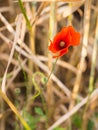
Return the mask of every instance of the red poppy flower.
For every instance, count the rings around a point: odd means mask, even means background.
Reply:
[[[54,56],[52,57],[56,58],[62,56],[68,52],[68,48],[71,46],[74,46],[79,45],[80,41],[80,33],[75,31],[73,27],[71,26],[67,26],[69,27],[65,27],[57,34],[56,35],[53,40],[53,42],[50,40],[49,50],[53,53],[54,53]]]

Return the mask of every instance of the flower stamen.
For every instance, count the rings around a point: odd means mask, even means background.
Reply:
[[[65,42],[63,41],[61,41],[59,45],[61,48],[65,47]]]

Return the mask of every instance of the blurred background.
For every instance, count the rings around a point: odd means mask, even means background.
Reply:
[[[98,63],[98,0],[0,0],[0,130],[25,130],[23,129],[30,130],[98,130]],[[51,53],[48,49],[50,42],[59,31],[64,27],[69,25],[73,26],[77,32],[80,32],[81,36],[81,40],[79,46],[70,47],[68,53],[63,56],[59,58],[55,66],[53,73],[47,83],[47,80],[55,63],[55,59],[52,58],[53,55]]]

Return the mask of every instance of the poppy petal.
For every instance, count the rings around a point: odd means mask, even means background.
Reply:
[[[55,54],[53,57],[54,58],[58,58],[56,57],[62,56],[68,52],[68,48],[65,48],[56,53]]]
[[[60,55],[58,56],[62,56],[68,52],[68,48],[64,48],[64,49],[60,51]]]
[[[71,45],[78,45],[80,41],[80,33],[76,32],[72,26],[69,26],[69,35],[71,35],[67,37],[71,37],[70,42]]]

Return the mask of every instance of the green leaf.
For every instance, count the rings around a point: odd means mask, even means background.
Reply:
[[[23,116],[25,120],[28,124],[32,130],[35,130],[38,122],[40,119],[41,118],[37,117],[36,118],[32,116],[32,115],[25,111],[23,111]]]
[[[94,122],[93,121],[89,119],[87,126],[87,130],[94,130]]]
[[[54,129],[52,130],[65,130],[65,128],[58,127]]]
[[[76,113],[73,117],[73,123],[77,128],[81,128],[82,123],[82,119],[80,115]]]
[[[44,114],[41,108],[37,107],[35,109],[36,114],[41,115],[39,116],[44,116]]]
[[[95,117],[98,118],[98,112],[95,112]]]
[[[42,81],[43,84],[47,83],[47,77],[43,76]]]

